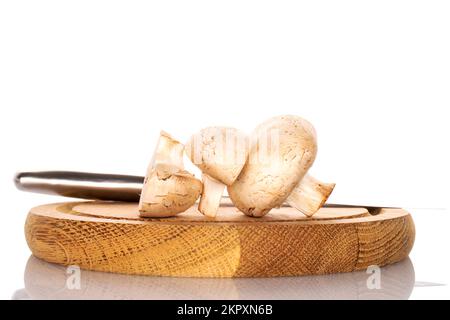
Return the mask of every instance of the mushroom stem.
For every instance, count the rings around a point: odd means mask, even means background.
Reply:
[[[179,142],[171,137],[167,132],[161,131],[159,139],[152,159],[150,163],[150,169],[161,165],[164,167],[172,167],[173,169],[177,168],[180,170],[184,169],[183,159],[184,145]]]
[[[203,192],[201,196],[199,204],[198,209],[201,213],[209,217],[215,217],[220,204],[224,189],[225,189],[226,185],[212,178],[206,174],[202,174],[203,186]]]
[[[289,205],[295,208],[300,211],[307,216],[310,217],[316,213],[324,204],[327,200],[336,185],[333,183],[324,183],[309,175],[305,175],[303,179],[297,185],[289,196],[286,201]]]

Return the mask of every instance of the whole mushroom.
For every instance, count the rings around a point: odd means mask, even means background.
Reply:
[[[257,127],[250,138],[250,145],[248,158],[246,163],[235,182],[228,189],[229,196],[236,207],[248,216],[261,217],[268,213],[272,208],[281,206],[286,201],[306,215],[311,216],[323,205],[334,188],[334,184],[326,184],[306,175],[313,163],[317,152],[316,133],[312,125],[304,119],[297,116],[288,115],[271,118]]]
[[[215,217],[220,204],[225,187],[232,185],[238,176],[246,162],[248,151],[248,145],[246,135],[234,128],[226,127],[209,127],[201,130],[192,136],[186,144],[186,153],[192,162],[202,171],[203,189],[198,208],[200,212],[209,217]]]
[[[193,205],[201,193],[202,189],[202,182],[184,169],[183,161],[184,145],[174,139],[167,133],[161,132],[153,158],[149,166],[141,194],[139,205],[140,216],[145,217],[165,217],[172,216],[185,211]]]

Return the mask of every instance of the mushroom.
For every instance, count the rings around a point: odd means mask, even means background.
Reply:
[[[139,205],[140,216],[145,217],[165,217],[172,216],[185,211],[193,205],[200,195],[202,190],[202,182],[184,169],[183,160],[184,146],[165,132],[161,132],[153,158],[149,166],[142,190]]]
[[[286,200],[292,206],[308,216],[312,215],[324,204],[334,187],[334,184],[325,184],[305,174],[314,162],[317,151],[316,134],[312,125],[307,121],[297,116],[288,115],[271,118],[257,127],[250,138],[250,147],[247,162],[236,180],[228,189],[229,196],[237,208],[248,216],[261,217],[268,213],[272,208],[281,206]]]
[[[289,205],[295,208],[300,211],[307,216],[310,217],[316,213],[325,203],[335,187],[335,183],[324,183],[313,177],[307,174],[303,178],[288,197],[286,201]]]
[[[202,171],[203,189],[198,208],[200,212],[209,217],[215,217],[224,191],[225,187],[232,185],[238,176],[246,162],[248,151],[247,139],[245,135],[235,128],[225,127],[209,127],[201,130],[192,136],[186,144],[186,153],[190,160]]]

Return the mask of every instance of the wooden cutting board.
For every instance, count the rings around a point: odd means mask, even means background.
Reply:
[[[371,265],[382,266],[397,262],[407,257],[413,246],[415,234],[414,224],[411,215],[402,209],[382,208],[376,215],[372,215],[364,208],[323,208],[312,218],[307,218],[293,208],[285,207],[274,209],[263,218],[246,217],[233,206],[225,205],[221,207],[215,220],[203,216],[194,207],[176,217],[155,219],[139,218],[136,203],[86,201],[44,205],[31,209],[25,224],[25,232],[28,245],[35,256],[47,261],[64,265],[77,265],[83,269],[141,275],[195,277],[266,277],[347,272],[364,269]]]

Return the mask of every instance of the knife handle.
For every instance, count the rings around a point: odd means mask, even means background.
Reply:
[[[48,194],[59,195],[66,197],[70,197],[86,199],[119,201],[138,202],[143,184],[144,177],[139,176],[112,174],[106,174],[66,171],[44,171],[40,172],[20,172],[15,174],[14,179],[15,184],[18,189],[24,191]]]

